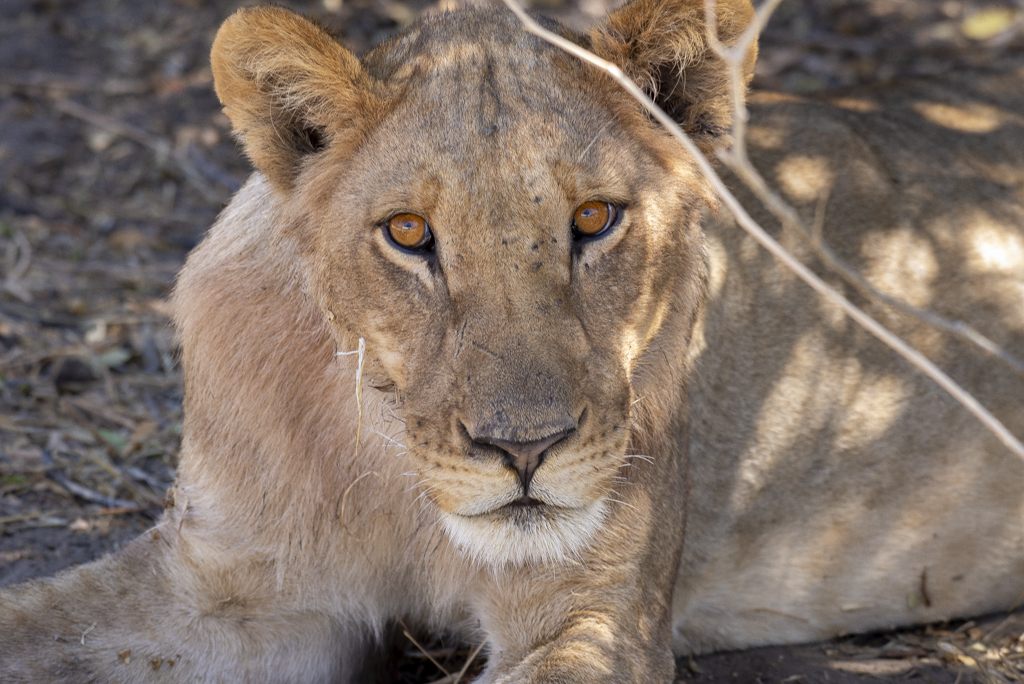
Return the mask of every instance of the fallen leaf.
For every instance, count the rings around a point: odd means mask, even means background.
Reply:
[[[121,454],[127,444],[127,438],[122,434],[113,430],[99,428],[96,432],[117,454]]]
[[[1013,9],[992,7],[981,10],[972,14],[965,18],[961,25],[961,30],[967,38],[978,41],[985,41],[997,36],[1009,28],[1016,19],[1016,13]]]
[[[105,352],[97,357],[97,361],[106,368],[113,369],[120,367],[132,357],[132,353],[127,349],[120,347],[116,347]]]

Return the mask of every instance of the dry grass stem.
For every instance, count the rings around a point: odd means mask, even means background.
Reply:
[[[81,635],[80,640],[81,645],[85,647],[86,641],[86,636],[94,630],[98,623],[94,622],[85,629]]]
[[[678,124],[659,107],[616,65],[603,59],[563,37],[545,29],[529,16],[517,0],[503,0],[504,4],[517,16],[527,31],[606,73],[644,107],[688,152],[709,184],[745,231],[788,269],[826,300],[843,310],[847,315],[937,384],[972,414],[1013,453],[1024,460],[1024,445],[993,415],[979,401],[922,354],[846,298],[786,250],[758,224],[725,184],[708,159]],[[755,181],[759,176],[749,164],[736,163],[743,172],[742,181]],[[776,197],[775,208],[787,205]],[[737,113],[736,120],[742,119],[742,113]],[[766,197],[775,195],[768,190]],[[759,21],[766,21],[765,13]]]
[[[485,642],[481,642],[473,648],[459,671],[441,678],[434,681],[433,684],[460,684],[467,674],[469,669],[483,648]]]
[[[469,668],[483,648],[485,642],[481,641],[470,654],[457,675],[453,684],[459,684],[465,676]]]
[[[361,446],[362,442],[361,437],[362,433],[363,411],[362,384],[362,379],[366,347],[365,338],[360,337],[358,341],[358,345],[356,350],[348,351],[336,351],[335,357],[349,356],[355,354],[357,355],[357,364],[355,378],[355,396],[357,404],[357,423],[355,441],[357,447]]]
[[[399,620],[399,624],[402,628],[404,637],[409,640],[418,651],[425,657],[447,677],[451,677],[451,673],[446,668],[440,664],[441,663],[413,637],[405,623]]]

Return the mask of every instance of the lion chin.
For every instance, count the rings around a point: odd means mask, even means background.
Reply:
[[[561,564],[581,561],[581,553],[589,546],[595,535],[601,529],[607,510],[607,500],[600,499],[582,507],[568,508],[548,505],[520,506],[509,505],[479,515],[465,515],[441,511],[440,520],[449,537],[457,547],[477,564],[494,568],[535,564]]]

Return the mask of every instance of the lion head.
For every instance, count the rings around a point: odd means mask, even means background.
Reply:
[[[667,432],[684,397],[682,372],[687,342],[703,299],[706,271],[700,216],[712,200],[693,163],[611,78],[527,33],[509,12],[479,9],[424,20],[359,60],[317,26],[283,9],[240,10],[221,27],[211,54],[218,94],[251,160],[275,188],[284,219],[280,228],[299,244],[307,291],[330,323],[340,349],[365,339],[367,383],[396,397],[409,458],[452,539],[470,554],[490,563],[552,561],[579,554],[630,479],[630,459],[644,456],[645,441]],[[707,149],[718,142],[731,123],[723,68],[706,47],[703,0],[633,1],[585,36],[557,30],[614,62],[651,92]],[[718,1],[718,28],[725,42],[735,39],[751,17],[748,0]]]

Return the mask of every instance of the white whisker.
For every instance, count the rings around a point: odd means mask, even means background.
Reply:
[[[604,499],[612,503],[619,504],[628,508],[634,511],[639,511],[635,506],[624,501],[607,495]]]
[[[405,444],[386,434],[377,430],[370,428],[368,431],[380,437],[388,443],[386,444],[393,446],[397,446],[403,449],[409,449]]]

